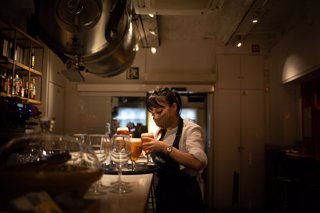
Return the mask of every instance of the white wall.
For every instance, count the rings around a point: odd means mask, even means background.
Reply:
[[[271,51],[268,66],[270,82],[269,109],[269,120],[270,136],[269,141],[270,143],[287,145],[296,143],[299,140],[301,140],[301,130],[300,87],[294,80],[302,76],[320,68],[320,41],[319,37],[320,29],[320,22],[310,21],[311,19],[307,18],[302,20],[298,27],[292,29],[290,33],[284,36],[279,44]],[[307,17],[317,15],[317,21],[320,17],[316,13],[311,11]]]
[[[139,67],[140,78],[133,80],[126,78],[126,71],[119,75],[109,78],[105,78],[97,77],[89,73],[82,73],[86,80],[79,84],[68,81],[67,85],[66,104],[66,116],[69,118],[65,120],[65,132],[72,133],[87,130],[89,123],[84,122],[84,116],[81,111],[83,107],[87,107],[94,102],[88,98],[91,96],[95,97],[96,101],[106,102],[105,98],[111,95],[131,95],[144,96],[147,91],[161,85],[176,86],[180,86],[192,88],[196,90],[208,90],[213,91],[213,83],[215,80],[215,52],[214,43],[208,40],[202,41],[188,41],[184,40],[180,41],[167,40],[162,42],[160,47],[155,55],[152,55],[149,49],[140,49],[133,63],[132,67]],[[101,116],[95,116],[95,119],[100,119],[100,121],[95,121],[101,124],[106,122],[110,122],[111,118],[106,116],[104,112]],[[91,106],[97,109],[102,107],[110,112],[111,108],[101,103]]]
[[[43,72],[43,77],[42,82],[43,80],[42,93],[42,105],[40,109],[42,113],[40,116],[55,120],[53,131],[55,133],[65,133],[65,101],[65,92],[66,94],[65,88],[66,80],[64,76],[62,75],[62,71],[65,67],[61,61],[53,52],[46,48],[45,51],[45,56],[44,58],[45,64]]]
[[[103,78],[97,77],[89,73],[82,73],[86,80],[86,82],[109,83],[109,82],[116,83],[140,83],[142,82],[147,84],[168,83],[213,83],[215,80],[215,47],[213,42],[209,40],[166,40],[162,42],[155,55],[151,54],[150,49],[140,49],[137,53],[134,61],[131,67],[139,67],[140,77],[138,80],[126,80],[126,72],[111,78]]]

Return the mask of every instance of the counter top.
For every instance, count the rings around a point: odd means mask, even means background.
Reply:
[[[290,157],[291,158],[307,158],[316,160],[320,160],[320,153],[315,153],[301,152],[295,151],[297,152],[293,152],[290,150],[288,151],[286,151],[286,156]]]
[[[94,200],[93,204],[88,207],[83,213],[96,213],[100,212],[117,213],[143,213],[145,212],[151,187],[153,176],[152,172],[151,174],[127,175],[122,175],[122,180],[129,183],[131,191],[125,194],[119,194],[112,192],[112,188],[111,183],[117,181],[118,175],[103,175],[102,180],[102,184],[109,187],[105,194],[97,196],[85,195],[85,200]]]

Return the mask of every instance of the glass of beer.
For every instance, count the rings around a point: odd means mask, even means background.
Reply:
[[[142,144],[146,142],[150,142],[150,141],[154,140],[154,136],[153,133],[147,132],[149,133],[143,133],[141,134],[141,138]],[[147,165],[150,164],[150,157],[148,151],[149,150],[143,149],[144,153],[145,152],[147,159],[147,163],[146,163]]]
[[[132,162],[132,170],[135,170],[136,164],[136,162],[139,158],[142,152],[142,143],[141,138],[132,138],[130,139],[131,147],[131,158],[130,158]]]
[[[129,135],[129,129],[126,127],[118,127],[116,133],[118,135]]]

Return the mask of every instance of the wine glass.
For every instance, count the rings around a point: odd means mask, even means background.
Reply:
[[[84,147],[84,145],[72,137],[66,135],[44,134],[27,134],[14,138],[0,148],[0,164],[1,168],[8,168],[8,175],[1,175],[1,181],[4,177],[4,183],[10,187],[6,189],[18,188],[21,195],[32,191],[36,191],[40,188],[49,193],[52,197],[57,197],[69,195],[73,198],[81,198],[89,189],[92,183],[100,179],[103,173],[97,158],[94,153]],[[10,186],[10,178],[24,180],[22,181],[13,181],[14,185]],[[10,200],[17,197],[10,197],[10,193],[5,191]],[[89,165],[85,158],[91,159]],[[0,198],[4,191],[1,187]]]
[[[66,140],[65,144],[64,145],[66,150],[67,150],[71,157],[70,158],[66,163],[66,164],[74,166],[81,166],[83,163],[83,151],[84,153],[83,146],[83,141],[76,139],[78,138],[73,137],[73,139]],[[73,140],[74,139],[76,140]]]
[[[87,134],[83,133],[77,133],[72,135],[76,140],[77,141],[82,144],[86,141],[85,140]]]
[[[135,170],[136,166],[136,162],[139,158],[142,152],[142,143],[141,138],[131,138],[130,142],[131,146],[131,155],[130,159],[132,163],[132,170]]]
[[[108,160],[110,151],[110,141],[108,136],[107,135],[99,134],[87,134],[85,138],[85,143],[95,154],[99,162],[101,168],[102,163],[103,163]],[[95,194],[103,194],[107,187],[102,184],[102,183],[100,178],[93,186],[93,190],[88,193]],[[90,158],[88,160],[90,163]]]
[[[150,142],[150,141],[154,140],[154,136],[153,133],[149,132],[145,133],[141,133],[141,138],[142,144],[146,142]],[[143,149],[143,145],[142,148],[145,153],[147,158],[147,163],[146,163],[147,165],[151,164],[150,159],[149,153],[148,150],[144,149]]]
[[[121,178],[122,176],[122,168],[128,161],[130,157],[131,148],[130,143],[130,137],[127,135],[121,135],[115,134],[112,138],[112,140],[111,159],[116,166],[118,170],[118,180],[117,184],[114,185],[114,191],[117,193],[127,193],[128,191],[128,186],[123,182]]]

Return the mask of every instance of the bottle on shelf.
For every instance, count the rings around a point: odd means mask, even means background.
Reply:
[[[25,83],[24,96],[26,98],[28,98],[29,92],[29,83],[27,80]]]
[[[29,98],[31,99],[35,99],[36,97],[36,83],[35,79],[32,79],[32,82],[29,83]]]
[[[19,75],[16,87],[17,89],[17,95],[21,97],[24,96],[22,94],[23,84],[22,79]]]
[[[12,41],[10,44],[10,57],[12,60],[16,60],[17,58],[17,49],[14,43]]]
[[[21,83],[21,79],[20,79],[18,74],[16,74],[14,80],[13,78],[13,83],[12,94],[15,96],[20,96],[21,94],[20,95]]]
[[[5,87],[7,95],[11,95],[12,93],[12,88],[13,80],[12,75],[8,75],[8,76],[5,83]]]
[[[0,83],[0,92],[6,92],[5,87],[5,82],[7,77],[6,70],[1,70]]]
[[[33,68],[34,68],[35,64],[35,56],[34,51],[32,48],[31,55],[30,59],[31,59],[30,63],[30,67]]]
[[[5,93],[7,93],[8,89],[8,85],[9,81],[8,83],[9,79],[7,75],[6,75],[4,80],[3,91]]]
[[[25,96],[24,91],[25,93],[25,90],[23,86],[21,86],[20,91],[20,96],[23,97]]]

